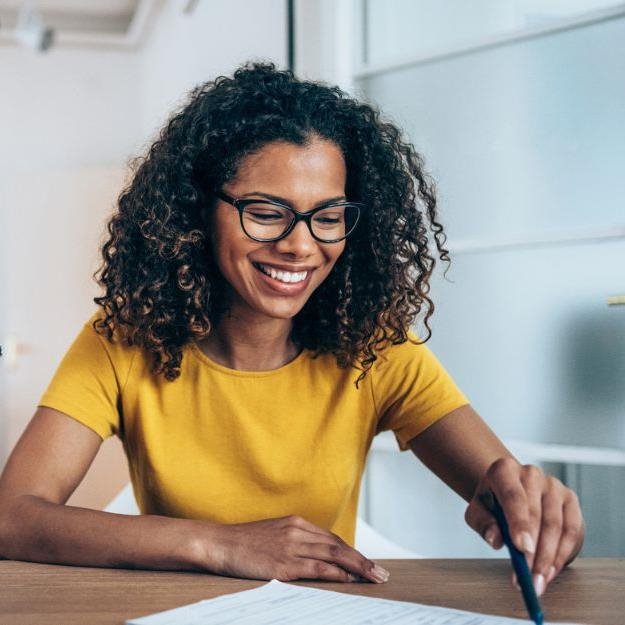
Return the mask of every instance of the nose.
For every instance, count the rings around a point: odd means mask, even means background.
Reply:
[[[313,254],[317,247],[317,242],[313,237],[306,223],[301,220],[287,236],[275,242],[276,251],[283,253],[290,253],[294,255],[303,257]]]

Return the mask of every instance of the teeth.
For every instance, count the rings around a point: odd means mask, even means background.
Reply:
[[[286,283],[295,283],[300,282],[306,279],[308,272],[299,272],[295,273],[283,271],[279,271],[267,266],[258,263],[257,266],[265,273],[273,278]]]

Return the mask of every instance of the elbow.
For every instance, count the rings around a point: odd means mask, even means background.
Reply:
[[[19,530],[26,525],[26,520],[28,513],[23,508],[30,496],[20,496],[16,497],[0,497],[0,559],[20,559],[19,555],[20,535]]]
[[[0,559],[10,559],[8,545],[10,544],[12,532],[11,529],[11,513],[9,503],[4,499],[0,499]]]

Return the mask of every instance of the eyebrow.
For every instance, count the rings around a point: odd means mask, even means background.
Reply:
[[[255,192],[250,192],[240,196],[242,198],[250,196],[261,196],[268,199],[272,200],[293,208],[292,203],[288,200],[279,196],[267,193],[254,191]],[[343,195],[324,200],[316,203],[312,208],[316,208],[330,204],[335,202],[347,200],[347,196]]]

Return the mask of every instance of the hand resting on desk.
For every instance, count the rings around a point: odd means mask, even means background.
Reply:
[[[343,582],[359,581],[359,577],[378,583],[387,582],[388,572],[343,541],[339,536],[312,523],[297,515],[282,517],[245,523],[213,526],[210,540],[197,540],[198,566],[206,566],[218,574],[245,578],[288,581],[303,578]]]
[[[347,582],[362,578],[375,582],[385,582],[388,574],[346,543],[338,536],[295,515],[240,524],[224,525],[198,520],[167,517],[158,515],[124,515],[64,505],[82,479],[96,454],[102,440],[94,431],[65,414],[50,408],[40,407],[14,449],[0,479],[0,558],[72,565],[170,570],[196,570],[225,575],[269,580],[275,578],[285,581],[305,578]]]

